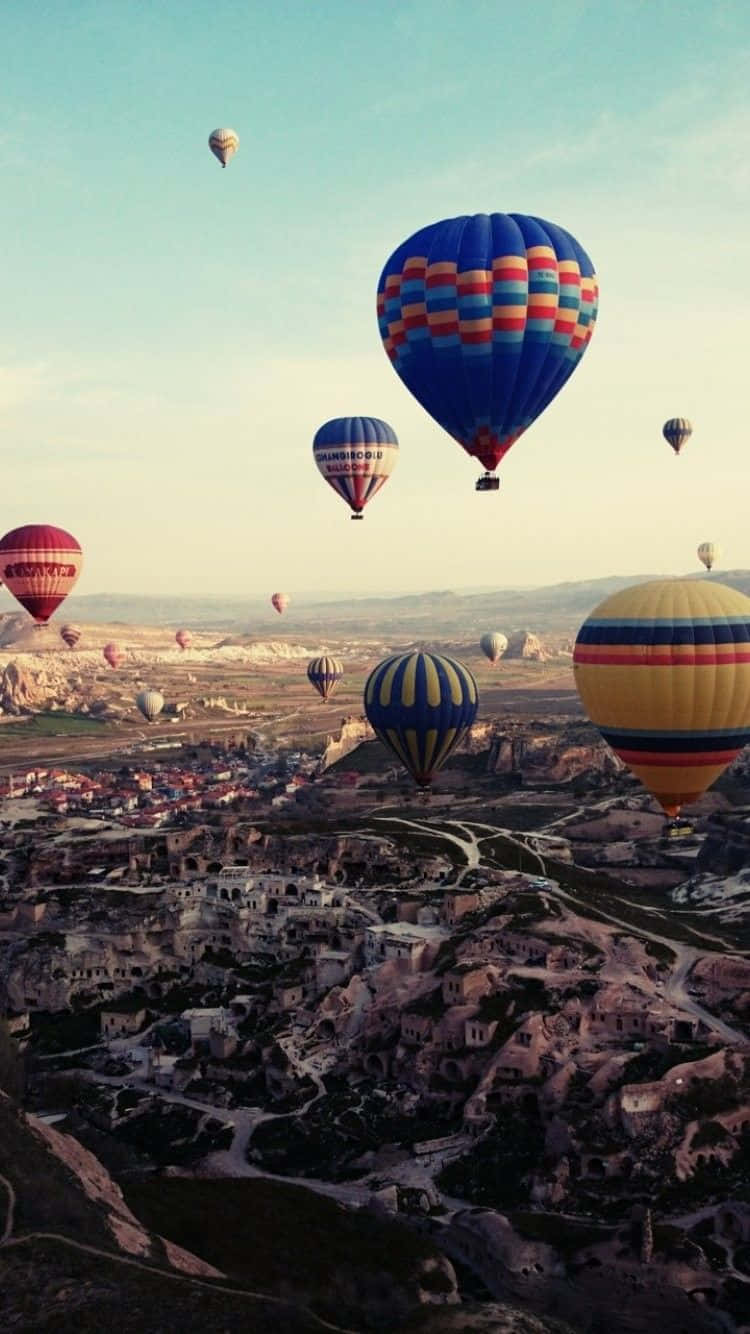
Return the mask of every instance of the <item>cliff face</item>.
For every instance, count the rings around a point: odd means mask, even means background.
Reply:
[[[363,717],[349,717],[342,719],[340,731],[337,737],[329,736],[320,763],[320,773],[324,771],[357,748],[363,741],[371,741],[374,737],[374,733],[368,721]]]
[[[567,739],[558,732],[540,736],[528,736],[510,732],[494,734],[488,757],[488,773],[521,773],[531,781],[565,782],[584,774],[598,774],[609,777],[623,769],[620,761],[604,743],[593,741],[590,745]]]

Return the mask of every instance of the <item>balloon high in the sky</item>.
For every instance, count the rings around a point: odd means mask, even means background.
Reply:
[[[508,450],[555,397],[575,369],[592,337],[597,312],[598,286],[592,263],[576,239],[558,226],[535,217],[496,213],[447,219],[421,229],[397,248],[385,265],[378,286],[378,318],[383,345],[398,375],[428,413],[472,456],[480,460],[487,471],[477,484],[479,490],[496,490],[500,481],[490,476]]]
[[[705,542],[698,545],[697,554],[699,559],[709,571],[713,568],[713,565],[719,561],[721,555],[720,548],[715,544],[711,542]]]
[[[380,419],[368,417],[345,417],[331,420],[321,426],[314,437],[313,450],[316,464],[323,477],[352,509],[351,519],[361,519],[363,508],[381,488],[394,469],[398,456],[398,441],[393,428]]]
[[[208,142],[211,150],[224,169],[232,157],[239,149],[239,135],[231,128],[217,128],[210,134]]]
[[[662,431],[664,437],[674,451],[677,456],[692,434],[693,426],[687,418],[673,418],[664,423]]]
[[[494,665],[504,653],[508,646],[508,642],[507,638],[504,634],[497,632],[489,632],[484,634],[480,638],[480,648],[489,661]]]
[[[598,606],[580,628],[574,651],[575,679],[585,710],[606,741],[672,817],[705,792],[750,739],[750,598],[721,584],[699,580],[661,580],[621,590]]]
[[[68,647],[73,649],[81,638],[82,632],[80,627],[74,624],[67,623],[62,626],[60,630],[60,636]]]
[[[139,710],[143,716],[149,723],[154,721],[163,710],[165,701],[161,693],[155,690],[144,690],[139,693],[136,698],[136,703]]]
[[[175,633],[175,638],[178,645],[183,651],[187,650],[191,645],[194,640],[190,631],[186,629],[180,629]]]
[[[477,712],[478,700],[476,683],[470,671],[458,661],[434,653],[417,650],[388,657],[376,667],[367,680],[364,693],[364,705],[367,718],[381,741],[390,748],[420,786],[427,787],[473,722]]]
[[[50,525],[27,525],[7,532],[0,542],[0,575],[11,593],[32,616],[38,624],[45,624],[74,587],[82,568],[82,551],[76,539],[66,531]]]
[[[288,594],[284,592],[274,592],[271,597],[271,602],[276,611],[281,614],[285,611],[290,602],[290,598]]]
[[[125,653],[117,643],[113,642],[109,642],[104,647],[102,651],[103,656],[112,669],[118,668],[125,659]]]
[[[343,675],[343,666],[339,659],[325,655],[310,661],[307,668],[307,675],[310,682],[326,702],[336,688]]]

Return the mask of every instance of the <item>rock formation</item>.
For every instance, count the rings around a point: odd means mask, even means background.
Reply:
[[[329,736],[320,763],[320,769],[321,773],[353,751],[364,741],[371,741],[375,736],[369,723],[363,716],[359,717],[349,716],[341,720],[341,725],[338,737]]]
[[[537,635],[527,630],[519,630],[513,632],[510,636],[507,650],[503,656],[507,659],[521,659],[541,661],[545,661],[547,656],[542,643]]]

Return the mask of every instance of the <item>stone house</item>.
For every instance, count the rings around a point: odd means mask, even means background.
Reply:
[[[318,954],[315,964],[316,988],[318,992],[324,992],[348,980],[353,970],[352,952],[345,950],[335,950],[325,949]]]
[[[490,1043],[497,1029],[497,1021],[481,1020],[477,1016],[465,1022],[465,1044],[466,1048],[485,1047]]]
[[[283,1012],[294,1010],[302,1004],[304,999],[304,988],[301,982],[283,983],[275,988],[274,993],[276,1003]]]
[[[458,892],[445,894],[442,901],[440,915],[441,921],[448,926],[454,926],[466,914],[476,910],[479,906],[480,901],[478,893]]]
[[[459,1051],[465,1046],[465,1038],[466,1022],[477,1014],[477,1007],[473,1005],[453,1006],[434,1024],[432,1038],[433,1044],[437,1049],[447,1051]]]
[[[493,981],[486,967],[468,962],[458,965],[444,974],[442,988],[443,1000],[448,1006],[472,1003],[492,990]]]
[[[100,1013],[100,1030],[103,1037],[110,1038],[130,1036],[139,1032],[145,1023],[147,1013],[145,1008],[134,1010],[120,1010],[113,1008],[111,1009],[103,1009]]]
[[[401,960],[408,971],[419,972],[429,969],[446,934],[445,930],[438,926],[421,926],[403,922],[369,925],[365,929],[365,961],[367,966],[376,966],[386,961]]]
[[[226,1026],[227,1018],[227,1012],[221,1007],[213,1008],[192,1008],[181,1013],[181,1019],[189,1024],[191,1043],[194,1049],[199,1045],[208,1045],[212,1029],[220,1030]]]
[[[401,1016],[401,1041],[421,1046],[429,1042],[431,1038],[433,1023],[429,1017],[406,1012]]]

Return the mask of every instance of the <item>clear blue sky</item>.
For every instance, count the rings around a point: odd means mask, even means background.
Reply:
[[[749,565],[747,383],[750,166],[750,5],[716,0],[543,0],[527,7],[498,0],[278,0],[274,3],[179,0],[30,0],[4,11],[0,207],[3,276],[0,327],[0,529],[29,521],[58,523],[81,538],[88,564],[77,591],[227,592],[356,588],[364,592],[531,583],[617,572],[685,572],[701,539],[720,541],[730,566]],[[475,495],[476,466],[420,409],[389,367],[377,333],[374,293],[381,266],[396,244],[421,225],[459,212],[539,212],[573,231],[594,259],[601,282],[601,320],[588,354],[559,398],[502,463],[500,495]],[[318,475],[311,458],[311,435],[325,418],[359,412],[382,416],[395,426],[403,447],[398,470],[358,525]],[[675,413],[693,418],[696,433],[679,461],[660,439],[661,422]],[[224,172],[210,155],[206,135],[219,124],[240,133],[241,151]]]

